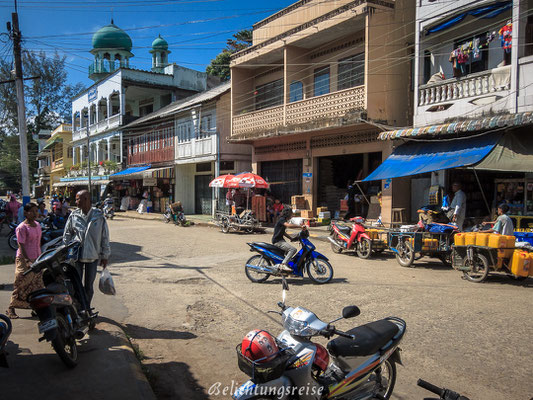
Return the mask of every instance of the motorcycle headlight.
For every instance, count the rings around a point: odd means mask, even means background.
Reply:
[[[317,330],[309,326],[306,321],[299,321],[294,319],[289,316],[284,322],[284,328],[288,331],[293,335],[298,336],[307,337],[316,335],[318,332]]]

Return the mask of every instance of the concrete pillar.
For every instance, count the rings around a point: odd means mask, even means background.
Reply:
[[[124,90],[123,88],[122,91],[119,96],[120,102],[120,113],[121,115],[125,115],[126,114],[125,110],[126,106],[126,102]]]
[[[100,156],[100,150],[99,152],[100,145],[100,141],[96,141],[95,144],[95,163],[97,163],[101,160],[99,158]]]
[[[111,137],[108,137],[107,140],[107,146],[106,159],[109,161],[111,161]]]

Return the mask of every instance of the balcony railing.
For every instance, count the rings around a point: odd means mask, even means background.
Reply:
[[[510,76],[511,66],[507,66],[468,75],[464,77],[445,80],[438,82],[419,86],[419,98],[418,105],[423,106],[442,103],[465,98],[478,96],[508,90],[510,86]]]
[[[253,112],[233,117],[233,133],[238,134],[247,133],[255,131],[272,129],[292,125],[299,125],[318,120],[343,117],[352,110],[363,110],[365,106],[365,90],[364,85],[340,91],[287,104],[285,108],[283,105]]]

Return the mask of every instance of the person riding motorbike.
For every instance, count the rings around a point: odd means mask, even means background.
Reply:
[[[179,222],[180,218],[183,218],[184,214],[183,206],[182,205],[181,201],[175,201],[177,202],[171,204],[170,207],[171,213],[175,222]]]
[[[285,241],[284,237],[288,238],[290,241],[294,241],[298,240],[297,237],[292,237],[286,233],[286,228],[299,229],[306,229],[305,225],[299,225],[290,223],[293,213],[291,207],[287,207],[282,210],[281,215],[274,228],[274,233],[272,239],[272,243],[277,247],[281,248],[285,253],[285,257],[281,264],[277,265],[278,269],[283,272],[292,272],[292,268],[288,264],[288,263],[296,253],[297,249]]]

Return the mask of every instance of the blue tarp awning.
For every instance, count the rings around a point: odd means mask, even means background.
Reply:
[[[374,171],[362,181],[371,181],[408,176],[440,170],[474,165],[484,159],[493,149],[501,136],[500,132],[473,138],[456,139],[451,141],[410,142],[402,145],[395,149],[391,155]]]
[[[110,175],[111,177],[120,176],[124,176],[141,172],[151,167],[148,164],[147,166],[133,167],[128,168],[117,173]]]

